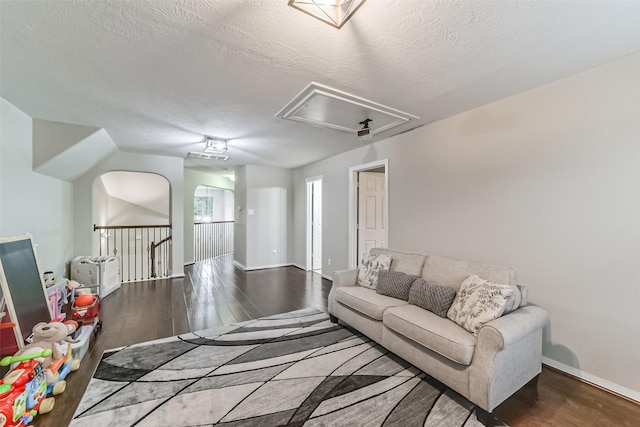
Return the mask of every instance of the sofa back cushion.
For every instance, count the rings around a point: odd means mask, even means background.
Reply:
[[[475,263],[457,260],[452,259],[436,255],[429,255],[425,261],[421,276],[425,281],[434,282],[440,285],[451,287],[458,291],[463,281],[472,275],[476,275],[488,281],[515,286],[517,282],[516,274],[515,270],[509,267],[502,267],[479,263]]]
[[[422,272],[426,257],[425,255],[397,251],[384,248],[374,248],[370,250],[370,254],[376,255],[379,254],[383,254],[390,255],[392,259],[390,269],[390,271],[398,271],[406,274],[420,276]]]

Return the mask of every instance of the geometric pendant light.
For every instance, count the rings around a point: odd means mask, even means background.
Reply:
[[[299,10],[336,28],[340,29],[363,4],[367,0],[289,0],[289,5]]]

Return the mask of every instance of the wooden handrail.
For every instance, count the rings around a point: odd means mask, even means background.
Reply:
[[[201,222],[194,222],[194,225],[209,224],[217,224],[230,223],[234,223],[235,221],[231,220],[233,221],[219,221]]]
[[[145,228],[171,228],[171,224],[165,225],[134,225],[112,226],[98,226],[94,224],[93,229],[95,231],[99,229],[124,229]]]

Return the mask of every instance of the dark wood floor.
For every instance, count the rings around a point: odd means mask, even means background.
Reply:
[[[83,360],[80,370],[69,375],[66,392],[56,397],[55,409],[50,414],[40,415],[33,422],[39,427],[60,427],[68,425],[104,350],[193,331],[309,307],[326,310],[331,282],[314,273],[309,273],[293,267],[244,272],[234,267],[229,256],[200,263],[185,268],[186,278],[128,284],[102,301],[101,314],[104,328],[93,337],[90,350]],[[530,383],[496,409],[496,415],[511,426],[637,426],[640,419],[640,406],[577,380],[545,366],[537,382]]]

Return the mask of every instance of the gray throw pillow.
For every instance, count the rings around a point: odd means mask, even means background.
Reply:
[[[409,297],[409,293],[413,282],[420,277],[413,275],[409,275],[401,272],[391,271],[380,271],[377,284],[376,292],[380,294],[400,299],[407,301]]]
[[[415,280],[410,290],[408,302],[411,304],[416,305],[430,311],[439,316],[445,318],[447,317],[447,313],[456,296],[456,291],[452,288],[445,286],[441,286],[433,282],[428,282],[420,278]]]

